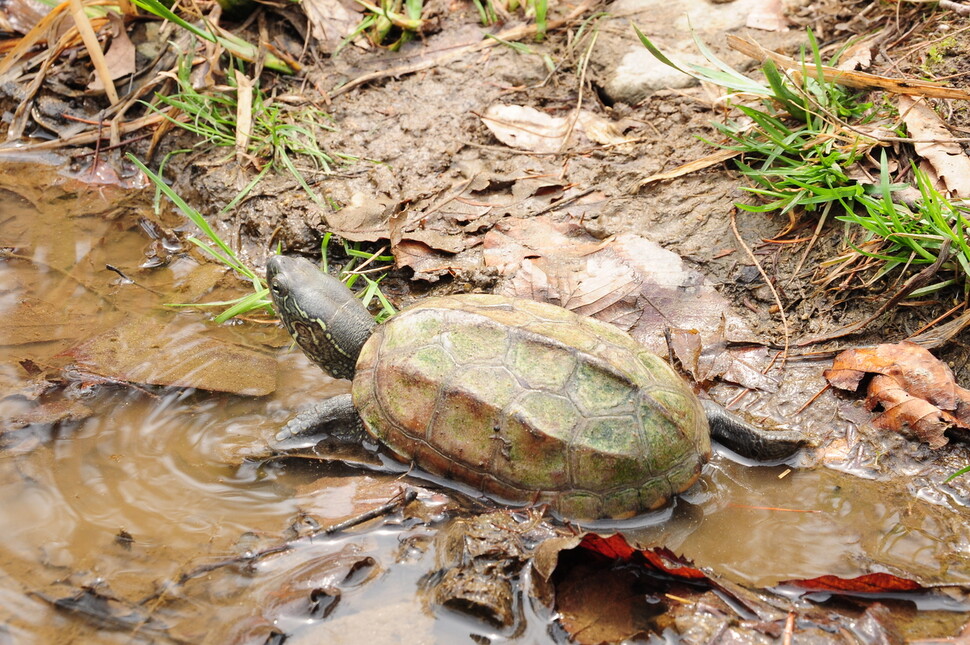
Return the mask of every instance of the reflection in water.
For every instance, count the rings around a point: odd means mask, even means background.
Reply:
[[[275,630],[285,633],[306,623],[307,610],[327,613],[319,637],[410,642],[467,642],[469,632],[499,638],[486,627],[443,611],[429,617],[416,593],[419,579],[435,566],[428,526],[362,528],[259,563],[254,570],[221,568],[160,596],[160,591],[187,570],[247,550],[279,543],[303,510],[324,524],[352,515],[362,502],[383,502],[400,487],[394,478],[335,467],[290,469],[245,461],[246,454],[256,454],[295,408],[346,387],[332,384],[298,352],[286,351],[286,337],[273,326],[251,324],[214,328],[200,313],[164,309],[163,303],[191,300],[221,286],[222,271],[176,253],[157,266],[142,268],[150,241],[138,221],[143,211],[130,198],[67,183],[46,171],[8,166],[0,177],[1,244],[8,251],[0,263],[0,376],[4,450],[0,455],[0,620],[14,642],[129,642],[171,637],[190,643],[262,642]],[[737,581],[763,585],[783,579],[830,574],[853,576],[879,565],[916,573],[927,579],[970,580],[966,567],[951,558],[967,545],[946,519],[948,510],[924,504],[914,508],[906,491],[824,470],[801,471],[778,481],[779,468],[745,468],[719,458],[704,482],[681,499],[668,520],[638,531],[643,542],[662,544]],[[272,396],[246,397],[200,390],[121,386],[67,370],[70,349],[124,323],[139,326],[145,316],[146,363],[187,351],[185,343],[203,336],[232,345],[254,343],[281,363],[280,379]],[[100,625],[52,609],[46,600],[70,595],[85,585],[104,597],[149,601],[141,609],[157,623]],[[518,642],[552,642],[544,611],[524,602],[527,620]],[[46,392],[38,374],[67,382]],[[63,400],[75,406],[70,417],[57,416]],[[321,474],[330,476],[314,488],[304,488]],[[104,267],[117,266],[133,283]]]

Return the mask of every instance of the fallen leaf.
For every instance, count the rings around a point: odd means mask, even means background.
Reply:
[[[870,67],[872,59],[872,53],[870,45],[871,40],[863,40],[856,43],[843,52],[839,59],[837,68],[841,70],[847,70],[866,69]]]
[[[443,607],[476,617],[498,627],[510,629],[522,618],[515,610],[516,587],[514,583],[530,560],[535,546],[549,539],[561,538],[567,530],[542,521],[543,510],[534,509],[523,514],[516,514],[500,511],[453,520],[435,538],[435,571],[428,577],[431,607]]]
[[[580,544],[580,548],[597,553],[606,557],[640,564],[656,571],[679,579],[696,581],[703,580],[709,580],[709,576],[686,559],[663,547],[656,547],[648,549],[637,549],[631,546],[621,534],[617,534],[607,537],[603,537],[596,534],[586,534]]]
[[[384,476],[364,474],[342,477],[321,477],[310,483],[298,486],[295,491],[294,500],[305,513],[312,515],[321,526],[334,525],[384,505],[401,493],[402,483],[396,475],[389,474]]]
[[[730,305],[699,273],[686,267],[680,257],[652,242],[631,234],[624,234],[605,240],[595,239],[577,224],[556,222],[545,217],[504,220],[485,235],[483,255],[486,267],[495,267],[507,279],[498,290],[501,294],[554,303],[581,314],[609,322],[629,332],[648,349],[662,355],[667,354],[663,332],[665,328],[697,329],[704,343],[721,332],[734,337],[747,337],[747,328],[738,318],[730,314]]]
[[[927,349],[910,342],[905,341],[895,344],[885,344],[870,348],[846,350],[834,358],[832,369],[824,371],[825,377],[833,387],[855,392],[867,374],[877,374],[868,383],[866,405],[869,410],[882,409],[884,413],[873,421],[878,427],[902,432],[907,429],[934,448],[939,448],[949,441],[944,431],[953,426],[970,428],[970,391],[958,386],[948,366],[934,357]]]
[[[514,105],[494,104],[485,110],[481,117],[483,122],[499,141],[511,147],[535,152],[550,153],[556,152],[576,143],[575,135],[581,133],[593,142],[608,145],[620,144],[627,141],[614,123],[600,116],[584,111],[565,117],[555,117],[531,107]]]
[[[853,578],[844,578],[832,575],[826,575],[811,579],[786,581],[781,585],[790,585],[809,591],[819,591],[861,593],[880,593],[920,591],[924,589],[919,583],[887,573],[878,572],[863,575]]]
[[[694,381],[703,383],[719,378],[732,382],[747,388],[771,392],[778,391],[778,382],[761,371],[770,364],[766,348],[759,348],[744,350],[729,350],[724,335],[723,318],[722,325],[704,343],[698,330],[670,329],[671,346],[676,357],[685,371],[689,373]]]
[[[340,0],[303,0],[300,5],[305,13],[312,29],[312,33],[322,51],[326,53],[332,53],[346,37],[353,33],[361,19],[361,15],[344,7]],[[359,39],[363,47],[367,48],[366,41]]]
[[[900,431],[907,427],[919,440],[926,442],[931,448],[937,449],[947,444],[948,440],[944,433],[949,427],[959,423],[952,416],[923,399],[913,396],[904,390],[896,380],[888,376],[876,375],[870,383],[866,406],[871,411],[879,406],[885,411],[873,420],[874,425],[880,429]]]
[[[644,601],[644,594],[639,590],[638,579],[634,571],[613,569],[603,570],[597,566],[572,566],[556,585],[556,609],[560,616],[559,620],[573,642],[583,645],[598,645],[602,643],[618,643],[633,640],[645,643],[650,632],[650,618],[657,613],[657,608]]]
[[[84,420],[93,414],[92,410],[80,402],[68,400],[60,400],[35,405],[24,412],[4,418],[0,433],[11,430],[19,429],[33,424],[50,425],[62,422]]]
[[[362,192],[356,192],[351,197],[348,203],[338,211],[326,214],[326,218],[328,230],[348,240],[375,242],[382,239],[386,239],[390,236],[389,223],[389,211],[392,205],[391,200]]]
[[[953,136],[946,127],[943,121],[924,99],[914,99],[908,96],[900,96],[898,100],[900,114],[906,125],[910,137],[919,140],[936,140],[934,141],[914,141],[914,148],[917,154],[930,163],[947,188],[954,196],[965,199],[970,198],[970,159],[963,150],[960,144],[952,140]]]
[[[746,27],[768,31],[772,31],[779,32],[788,30],[788,21],[785,15],[781,0],[761,0],[751,11],[747,18]]]
[[[135,48],[128,36],[122,18],[117,14],[108,12],[108,19],[112,24],[113,32],[110,47],[103,57],[111,79],[116,80],[135,72],[136,61],[135,56]],[[105,90],[102,77],[97,73],[88,88],[92,90]]]
[[[28,344],[75,338],[83,335],[99,324],[97,316],[72,311],[48,301],[30,297],[22,297],[16,303],[0,314],[0,327],[3,331],[3,344],[8,346]]]

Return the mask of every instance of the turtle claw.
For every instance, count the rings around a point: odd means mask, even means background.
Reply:
[[[303,410],[286,424],[275,436],[276,443],[286,443],[286,448],[301,448],[311,446],[326,438],[331,438],[348,443],[360,441],[362,428],[350,394],[344,394],[323,401]],[[329,425],[331,429],[325,430]]]

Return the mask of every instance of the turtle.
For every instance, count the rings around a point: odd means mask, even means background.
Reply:
[[[321,271],[306,258],[277,255],[267,261],[267,281],[275,308],[285,327],[310,360],[335,378],[352,379],[351,393],[314,403],[288,422],[276,436],[279,443],[335,423],[357,429],[349,435],[382,446],[391,457],[423,473],[510,506],[547,505],[555,515],[570,520],[622,520],[661,508],[696,482],[711,453],[711,437],[744,456],[762,460],[781,460],[794,454],[802,443],[797,433],[761,430],[709,400],[701,400],[671,366],[616,326],[546,303],[491,294],[465,294],[425,298],[378,326],[363,304],[343,282]]]

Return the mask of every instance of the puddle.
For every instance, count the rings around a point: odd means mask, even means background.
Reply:
[[[142,268],[154,243],[139,219],[149,204],[108,188],[77,186],[47,170],[11,164],[0,173],[0,377],[3,450],[0,454],[0,624],[0,633],[14,642],[130,643],[134,642],[259,643],[307,624],[306,613],[324,620],[315,636],[333,642],[467,642],[468,638],[529,643],[558,641],[545,608],[523,602],[526,624],[513,638],[446,610],[429,615],[418,591],[422,577],[434,568],[433,527],[418,523],[373,524],[261,561],[253,567],[224,567],[173,586],[183,573],[237,554],[279,543],[304,510],[324,524],[354,513],[357,497],[379,498],[400,486],[392,476],[366,474],[341,466],[294,468],[278,464],[245,463],[301,403],[345,390],[345,384],[325,385],[319,370],[286,346],[287,340],[275,326],[249,322],[215,328],[202,312],[164,308],[164,302],[190,299],[220,283],[220,276],[198,277],[212,270],[176,253],[154,268]],[[967,535],[959,510],[914,499],[903,479],[890,485],[825,469],[797,471],[779,480],[780,467],[747,468],[718,456],[702,484],[680,500],[667,522],[639,531],[641,539],[666,546],[736,582],[765,587],[782,580],[831,574],[849,577],[882,570],[927,582],[970,583]],[[58,375],[76,354],[69,349],[124,326],[144,331],[144,362],[180,353],[194,360],[199,337],[269,357],[278,368],[257,376],[276,389],[268,396],[241,396],[210,391],[97,383],[91,375],[77,374],[36,401],[32,371]],[[87,587],[97,601],[123,600],[117,615],[134,619],[104,625],[51,606],[50,600],[68,597]],[[41,405],[58,419],[57,402],[79,406],[57,423],[20,423]],[[297,494],[320,474],[330,477],[319,495]]]

